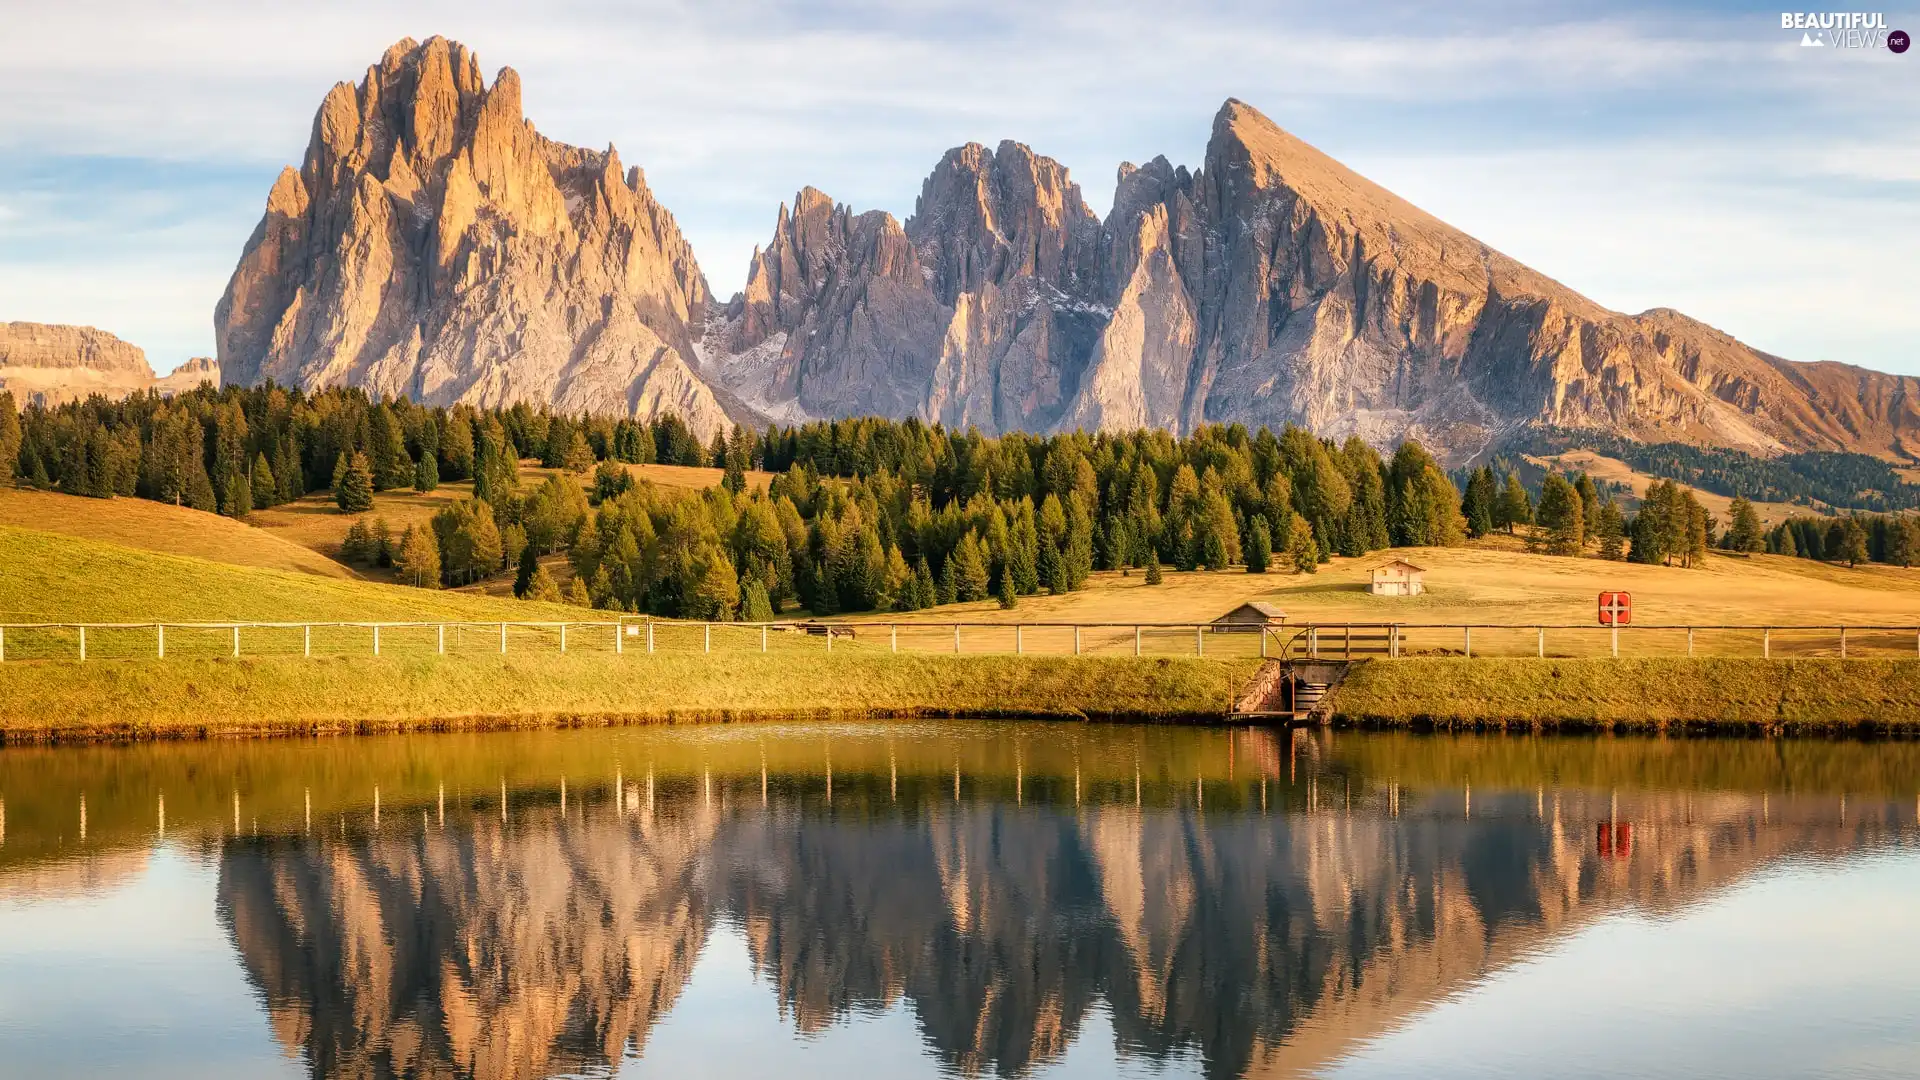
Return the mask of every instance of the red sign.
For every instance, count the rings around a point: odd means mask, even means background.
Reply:
[[[1598,613],[1599,623],[1604,626],[1627,625],[1631,623],[1631,595],[1626,592],[1601,592],[1598,598]]]

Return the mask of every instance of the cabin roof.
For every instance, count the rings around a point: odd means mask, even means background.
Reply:
[[[1266,617],[1279,619],[1284,618],[1286,613],[1276,605],[1266,601],[1250,601],[1238,605],[1218,618],[1225,618],[1239,612],[1250,609]]]
[[[1426,572],[1426,568],[1414,564],[1404,559],[1397,558],[1373,568],[1373,573],[1377,573],[1397,567],[1403,567],[1408,570],[1421,573]]]

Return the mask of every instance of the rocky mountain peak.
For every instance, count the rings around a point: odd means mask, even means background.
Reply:
[[[905,225],[942,303],[953,305],[960,294],[976,291],[988,283],[1001,287],[1019,276],[1042,278],[1077,292],[1094,286],[1098,279],[1098,222],[1064,165],[1010,139],[991,152],[983,144],[971,143],[948,151],[924,183],[914,213]]]
[[[707,436],[728,420],[691,362],[710,298],[704,277],[672,217],[613,149],[588,150],[548,140],[522,114],[520,78],[504,67],[488,87],[475,54],[440,37],[394,44],[358,84],[339,83],[323,98],[301,170],[282,172],[215,315],[219,361],[225,378],[246,383],[268,378],[307,388],[344,383],[439,404],[532,401],[557,408],[642,415],[672,409]]]

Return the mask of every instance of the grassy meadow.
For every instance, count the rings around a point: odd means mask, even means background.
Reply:
[[[423,730],[611,723],[843,717],[1016,716],[1073,719],[1199,720],[1224,718],[1232,695],[1255,670],[1250,660],[887,655],[875,650],[836,649],[796,665],[791,654],[584,653],[507,656],[489,655],[184,660],[166,663],[0,664],[0,731],[7,742]]]
[[[1414,659],[1357,665],[1333,695],[1333,713],[1344,722],[1373,726],[1402,726],[1716,731],[1775,734],[1851,731],[1877,733],[1920,731],[1920,663],[1912,660],[1796,660],[1645,658],[1616,660]]]

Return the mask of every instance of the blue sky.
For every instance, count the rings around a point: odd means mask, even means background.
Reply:
[[[948,146],[1013,137],[1067,164],[1096,209],[1109,203],[1116,165],[1158,155],[1197,166],[1215,109],[1231,95],[1440,217],[1616,310],[1674,306],[1773,353],[1920,373],[1920,54],[1802,48],[1775,8],[1752,5],[1318,5],[1031,0],[621,3],[373,3],[0,1],[0,318],[96,324],[145,347],[158,370],[212,351],[211,313],[280,167],[300,161],[317,104],[334,81],[358,79],[395,39],[443,34],[475,47],[488,78],[503,65],[522,73],[526,113],[548,136],[593,147],[614,143],[682,223],[717,293],[740,287],[753,246],[769,236],[778,204],[809,183],[854,206],[910,215],[921,179]],[[1920,7],[1885,11],[1888,26],[1920,30]]]

